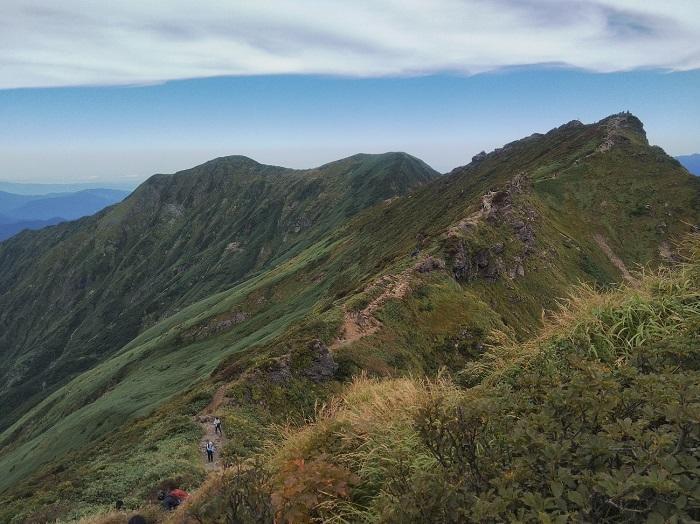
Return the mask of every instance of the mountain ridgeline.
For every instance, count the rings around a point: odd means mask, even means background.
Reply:
[[[497,343],[496,332],[519,342],[533,337],[541,327],[543,309],[551,309],[581,281],[609,289],[626,280],[633,287],[638,281],[637,266],[652,267],[677,261],[676,242],[700,224],[700,182],[660,148],[648,144],[641,121],[624,112],[588,126],[576,121],[473,157],[472,162],[441,177],[422,162],[406,154],[360,155],[303,171],[262,165],[243,157],[225,157],[177,174],[153,176],[123,202],[94,216],[35,232],[25,232],[0,245],[0,402],[6,407],[0,420],[0,469],[7,472],[0,482],[0,518],[68,519],[109,508],[117,498],[134,507],[144,506],[157,488],[173,481],[194,489],[207,478],[198,450],[201,417],[214,405],[230,430],[230,444],[220,451],[226,462],[253,457],[279,424],[304,424],[318,402],[330,398],[359,373],[382,376],[451,374],[458,383],[464,369]],[[40,491],[46,485],[67,486],[59,495]],[[176,461],[164,450],[182,449]]]
[[[154,175],[122,203],[92,217],[36,232],[27,232],[0,245],[0,402],[7,407],[0,417],[0,428],[5,427],[36,400],[74,375],[95,365],[133,339],[141,330],[190,303],[231,286],[249,274],[293,255],[365,207],[403,194],[435,178],[439,174],[410,155],[389,153],[384,155],[358,155],[311,170],[301,171],[263,165],[244,157],[223,157],[174,175]]]

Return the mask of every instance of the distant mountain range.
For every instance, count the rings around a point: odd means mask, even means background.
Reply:
[[[0,241],[7,239],[25,229],[39,229],[47,226],[93,214],[124,199],[129,193],[128,191],[111,189],[96,188],[72,192],[60,192],[38,195],[29,195],[0,191]]]
[[[697,176],[700,176],[700,154],[696,153],[695,154],[685,155],[675,157],[688,171]]]
[[[0,216],[0,241],[7,239],[24,230],[35,230],[60,223],[64,221],[64,219],[58,217],[45,220],[29,220],[13,221],[5,217]]]
[[[108,182],[102,181],[98,182],[64,183],[31,183],[13,182],[0,180],[0,192],[7,192],[19,195],[26,195],[30,196],[41,195],[46,195],[54,193],[73,193],[86,190],[99,189],[111,189],[132,192],[139,183],[123,182]]]

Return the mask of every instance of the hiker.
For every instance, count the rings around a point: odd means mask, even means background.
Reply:
[[[181,489],[177,488],[170,490],[169,494],[179,499],[180,503],[184,502],[189,496],[189,493]]]
[[[221,421],[219,417],[215,417],[213,423],[215,431],[215,434],[218,434],[223,435],[222,431],[221,422]]]
[[[208,460],[208,462],[214,462],[214,458],[213,457],[215,448],[213,443],[211,440],[207,442],[206,449]]]
[[[174,509],[180,505],[180,500],[175,496],[170,493],[166,495],[164,491],[160,491],[158,494],[158,499],[166,510],[170,511]]]

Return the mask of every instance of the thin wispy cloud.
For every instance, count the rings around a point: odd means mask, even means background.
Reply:
[[[635,0],[372,0],[337,1],[327,0],[283,1],[165,0],[101,2],[82,0],[4,0],[0,6],[0,88],[81,85],[135,84],[224,75],[291,74],[324,74],[358,76],[410,75],[441,72],[476,73],[512,66],[555,64],[602,72],[649,68],[683,70],[700,68],[700,3],[695,0],[666,0],[660,3]]]

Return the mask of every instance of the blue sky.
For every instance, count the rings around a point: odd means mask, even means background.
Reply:
[[[657,3],[631,0],[327,0],[232,2],[225,0],[160,0],[93,3],[87,0],[3,0],[0,11],[0,180],[30,181],[142,180],[153,173],[180,170],[221,155],[244,154],[262,162],[306,168],[359,152],[406,151],[420,157],[442,172],[467,162],[476,153],[576,118],[589,123],[619,110],[630,110],[644,120],[650,140],[675,155],[700,151],[700,1],[672,0]]]
[[[0,179],[43,181],[130,178],[138,181],[153,173],[178,170],[225,154],[244,154],[263,162],[295,167],[310,167],[358,152],[406,151],[422,158],[442,172],[468,162],[472,155],[535,132],[542,132],[575,118],[589,123],[619,110],[630,110],[643,120],[651,142],[663,146],[671,155],[700,151],[700,71],[666,73],[653,71],[598,74],[563,69],[527,68],[468,76],[454,75],[368,79],[314,76],[279,76],[231,77],[177,81],[151,86],[18,89],[0,91]]]

